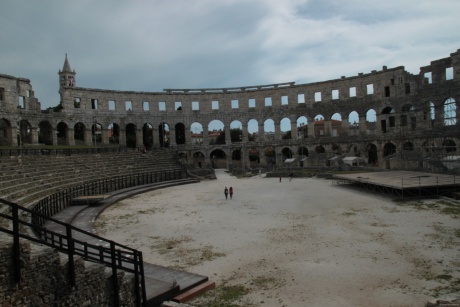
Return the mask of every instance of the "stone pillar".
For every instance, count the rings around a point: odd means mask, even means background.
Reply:
[[[384,115],[380,114],[377,114],[376,117],[375,131],[375,135],[382,135],[382,126],[381,122],[384,118]]]
[[[331,120],[324,120],[324,136],[327,137],[331,136]]]
[[[338,135],[339,137],[344,136],[349,136],[350,134],[350,124],[348,120],[343,120],[341,126],[341,131],[339,131]]]
[[[101,142],[103,145],[107,145],[111,142],[109,142],[108,129],[106,129],[102,128],[101,133]]]
[[[291,121],[291,139],[296,140],[297,138],[297,123],[295,121]]]
[[[267,163],[265,153],[265,148],[260,148],[260,147],[258,148],[259,152],[260,165],[266,166]]]
[[[258,133],[256,141],[258,141],[259,142],[264,141],[264,124],[259,122],[258,122]]]
[[[176,137],[175,130],[170,127],[169,136],[169,146],[171,147],[175,147],[177,145],[176,142]]]
[[[142,129],[137,129],[135,130],[136,134],[136,147],[142,147],[144,146],[143,141],[143,136]]]
[[[242,142],[246,142],[246,144],[249,140],[248,134],[247,123],[246,124],[242,124]]]
[[[52,130],[52,144],[54,145],[58,145],[57,130],[53,129]]]
[[[85,130],[85,145],[90,146],[94,145],[92,137],[92,131],[91,129],[87,130],[89,129]]]
[[[160,146],[160,138],[158,129],[153,128],[152,131],[153,143],[153,147],[155,148],[159,148]],[[121,145],[121,140],[120,143]]]
[[[279,122],[275,122],[274,124],[275,128],[275,140],[277,141],[281,139],[280,123]]]
[[[125,147],[127,146],[126,143],[126,130],[120,128],[119,131],[119,146]]]
[[[207,127],[203,127],[203,145],[208,145],[209,143],[209,132]]]
[[[190,128],[185,127],[184,132],[185,136],[184,134],[184,139],[185,145],[190,145],[191,143],[191,132]]]
[[[38,135],[37,128],[31,128],[31,134],[32,138],[31,143],[34,145],[38,144]]]
[[[231,143],[230,126],[229,125],[225,125],[224,132],[225,130],[225,144],[230,145],[228,144],[232,144]]]
[[[366,117],[364,116],[360,116],[359,119],[359,131],[360,135],[367,135],[367,128]]]
[[[75,129],[69,128],[67,131],[67,144],[71,146],[74,146],[75,145],[74,130]]]
[[[10,137],[10,144],[13,146],[17,146],[21,145],[19,143],[20,141],[18,137],[19,133],[19,129],[16,127],[11,127],[11,133],[9,137]]]
[[[307,125],[308,133],[308,138],[316,138],[315,133],[315,121],[311,121],[311,122],[309,121]]]

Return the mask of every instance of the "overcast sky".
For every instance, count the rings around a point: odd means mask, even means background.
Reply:
[[[67,1],[59,0],[27,1],[23,0],[3,0],[0,9],[0,73],[30,79],[36,95],[44,109],[59,103],[57,70],[62,69],[66,52],[71,66],[76,72],[77,86],[117,90],[160,91],[166,88],[196,88],[233,87],[287,82],[308,83],[355,75],[381,69],[386,64],[389,68],[403,65],[409,73],[418,74],[421,66],[429,65],[430,61],[446,57],[460,48],[460,0],[388,0],[384,1],[352,0],[155,0],[148,1],[90,0]]]

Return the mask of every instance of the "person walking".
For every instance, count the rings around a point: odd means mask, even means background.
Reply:
[[[281,182],[282,178],[282,176],[279,177],[279,182]]]
[[[226,186],[224,190],[225,198],[228,199],[228,190]]]
[[[230,186],[229,191],[230,199],[232,199],[233,193],[233,188],[231,187]]]

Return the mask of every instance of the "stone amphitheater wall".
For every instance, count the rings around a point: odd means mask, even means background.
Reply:
[[[460,49],[448,57],[433,61],[428,65],[420,68],[420,73],[416,75],[406,72],[403,66],[388,68],[384,66],[381,70],[325,81],[306,84],[287,83],[237,87],[239,88],[167,89],[160,92],[143,92],[96,89],[77,87],[76,81],[70,85],[60,84],[61,103],[59,112],[41,112],[28,79],[0,75],[0,89],[3,93],[0,103],[3,121],[0,126],[3,131],[3,143],[17,144],[14,136],[18,134],[18,129],[14,123],[27,119],[32,135],[29,140],[33,144],[39,143],[40,124],[46,121],[52,144],[57,144],[56,133],[58,123],[63,123],[68,129],[65,140],[68,145],[76,144],[73,136],[75,124],[82,123],[85,127],[85,145],[91,145],[93,141],[91,128],[94,123],[100,124],[102,132],[101,145],[110,145],[107,136],[109,124],[116,123],[120,128],[119,146],[125,146],[127,142],[125,134],[129,124],[134,125],[137,146],[143,146],[142,126],[148,123],[153,127],[153,147],[163,146],[159,136],[161,127],[165,122],[169,128],[169,146],[185,155],[189,164],[195,164],[193,154],[204,151],[205,161],[208,165],[217,146],[210,144],[208,126],[211,121],[218,120],[223,123],[226,136],[224,147],[220,146],[229,167],[234,163],[231,158],[235,150],[241,150],[244,168],[262,167],[268,162],[262,156],[258,164],[248,163],[249,149],[263,153],[268,147],[276,151],[276,163],[281,166],[285,158],[287,148],[295,158],[301,148],[307,148],[310,165],[327,165],[330,158],[337,155],[357,155],[368,157],[369,144],[377,148],[378,160],[377,167],[386,168],[404,164],[384,160],[390,155],[385,147],[390,144],[396,154],[401,153],[408,142],[420,152],[443,151],[447,140],[456,147],[449,146],[449,154],[459,154],[459,145]],[[230,142],[230,125],[234,120],[242,123],[242,142]],[[198,146],[191,137],[191,126],[195,122],[203,125],[203,140]],[[291,139],[285,138],[279,122],[285,118],[289,119],[293,135]],[[255,140],[248,139],[248,124],[250,120],[257,120],[258,134]],[[263,134],[264,122],[269,119],[273,120],[275,129],[272,137],[268,138]],[[301,117],[307,118],[306,131],[300,138],[296,133],[299,128],[296,121]],[[453,99],[453,109],[447,116],[454,116],[446,126],[446,104],[447,99]],[[177,124],[184,125],[184,140],[177,144]],[[371,109],[376,113],[375,123],[369,123],[366,114]],[[349,114],[355,111],[359,114],[355,125],[349,122]],[[18,108],[18,97],[25,97],[22,106]],[[218,101],[219,108],[214,110],[212,101]],[[304,102],[298,102],[299,95],[304,95]],[[195,103],[199,103],[199,111],[192,108]],[[181,110],[177,110],[176,102],[181,102]],[[266,99],[271,99],[271,105],[266,106]],[[451,71],[452,78],[448,78],[447,70]],[[79,108],[75,107],[76,98],[79,102]],[[339,113],[341,120],[333,119]],[[314,120],[320,114],[323,120]],[[250,98],[254,105],[249,106]],[[238,108],[233,107],[237,100]]]

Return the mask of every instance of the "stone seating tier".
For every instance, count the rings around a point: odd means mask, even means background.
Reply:
[[[169,151],[162,151],[158,153],[141,154],[133,152],[109,154],[58,156],[29,156],[1,158],[0,163],[0,197],[26,206],[30,206],[40,199],[66,188],[92,181],[105,178],[111,178],[122,175],[128,175],[142,173],[149,171],[178,170],[180,169]]]

